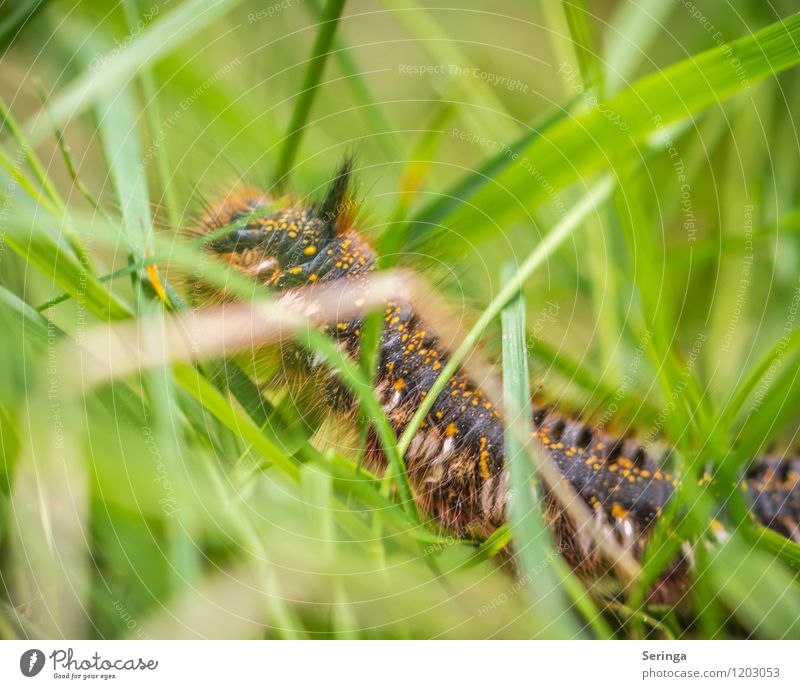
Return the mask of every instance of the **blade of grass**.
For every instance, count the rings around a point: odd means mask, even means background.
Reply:
[[[640,188],[647,183],[635,174],[620,173],[620,177],[625,180],[625,192],[620,191],[615,197],[617,213],[626,243],[630,260],[635,267],[631,282],[634,290],[640,296],[645,327],[652,335],[645,340],[645,349],[654,369],[665,400],[688,399],[687,405],[674,405],[674,411],[666,420],[670,427],[681,430],[673,434],[682,442],[681,449],[690,451],[692,442],[703,435],[702,429],[713,427],[714,412],[709,398],[700,387],[688,363],[675,349],[675,330],[663,308],[666,277],[664,272],[654,281],[651,268],[663,264],[648,233],[653,222],[643,207],[642,198],[646,193]],[[647,267],[639,270],[638,265]],[[695,447],[703,445],[698,442]]]
[[[639,80],[607,102],[603,109],[594,109],[549,127],[546,136],[536,139],[520,156],[519,164],[510,167],[495,178],[492,185],[477,195],[471,208],[462,208],[457,217],[461,231],[477,231],[486,223],[481,214],[492,208],[492,221],[501,226],[513,217],[529,215],[531,209],[545,198],[549,188],[559,189],[607,166],[610,160],[620,160],[659,127],[690,118],[764,79],[800,63],[800,53],[796,47],[800,39],[800,13],[743,38],[693,56]],[[547,188],[536,182],[537,178],[547,180]]]
[[[586,8],[584,0],[562,0],[561,6],[564,13],[572,42],[572,46],[576,56],[585,89],[597,89],[602,96],[604,90],[604,73],[599,58],[591,18]]]
[[[479,167],[463,176],[454,184],[427,203],[409,220],[408,224],[384,239],[392,245],[387,245],[386,250],[392,249],[396,251],[405,246],[412,248],[420,244],[435,227],[442,224],[481,190],[512,164],[519,156],[526,149],[546,131],[570,115],[572,108],[579,99],[575,98],[562,107],[557,107],[533,125],[504,150],[486,159]]]
[[[173,365],[173,376],[189,394],[200,402],[205,409],[238,435],[295,482],[298,482],[300,477],[298,465],[280,447],[278,439],[273,440],[266,437],[262,431],[249,416],[234,408],[219,390],[198,373],[193,367],[185,364]]]
[[[160,183],[168,223],[173,228],[177,228],[179,224],[177,213],[178,207],[174,192],[165,151],[162,146],[156,146],[153,156],[156,165],[157,177]],[[140,70],[139,77],[146,104],[145,110],[151,139],[155,139],[158,135],[162,120],[158,93],[152,69],[148,67],[144,67]],[[132,33],[140,17],[137,0],[124,0],[123,7],[128,31]]]
[[[626,85],[638,64],[645,58],[652,61],[648,54],[648,50],[654,41],[665,29],[664,23],[676,4],[675,0],[640,0],[634,3],[617,3],[605,34],[603,61],[605,68],[605,81],[607,93],[614,94]]]
[[[313,463],[318,469],[322,469],[332,477],[338,495],[354,498],[378,513],[417,541],[444,546],[465,543],[449,536],[437,534],[412,520],[399,505],[382,495],[380,490],[381,480],[373,474],[358,466],[355,462],[336,453],[323,455],[305,440],[298,443],[289,429],[285,428],[279,416],[272,416],[268,428],[262,428],[261,433],[271,438],[283,449],[287,438],[297,446],[291,450],[302,463]],[[267,470],[273,463],[264,451],[270,446],[262,446],[250,424],[246,421],[237,420],[235,408],[231,414],[223,406],[230,403],[218,391],[203,398],[212,401],[208,411],[224,421],[225,425],[238,435],[248,425],[243,439],[251,443],[266,459],[255,467],[249,466],[249,472]],[[186,367],[187,374],[192,376],[191,367]],[[203,384],[205,390],[210,390]]]
[[[361,106],[360,112],[371,127],[371,134],[376,135],[379,143],[390,160],[400,160],[404,157],[397,143],[397,134],[380,101],[374,94],[355,59],[351,48],[337,31],[333,44],[335,57],[342,72],[348,76],[347,82]],[[306,0],[310,4],[316,17],[322,21],[323,8],[318,0]]]
[[[774,366],[781,366],[800,350],[800,330],[795,330],[783,337],[775,343],[747,373],[731,391],[727,399],[721,407],[719,421],[719,429],[724,432],[731,432],[734,420],[741,415],[744,410],[746,402],[752,395],[758,383],[762,381],[770,368]]]
[[[560,579],[550,563],[558,557],[542,515],[539,496],[535,494],[533,466],[527,460],[524,444],[518,443],[517,436],[529,437],[532,432],[532,410],[529,391],[529,379],[526,341],[524,300],[518,292],[502,311],[503,375],[504,415],[507,427],[504,437],[506,463],[510,476],[509,524],[519,564],[519,580],[527,593],[530,606],[535,601],[537,617],[531,617],[531,623],[538,622],[543,618],[552,621],[545,629],[531,628],[532,637],[538,637],[544,634],[549,638],[571,639],[580,636],[579,627],[570,610],[569,600],[563,591]],[[503,283],[508,284],[514,273],[514,266],[505,266]]]
[[[168,365],[143,372],[143,382],[150,408],[147,420],[152,446],[163,460],[165,478],[174,489],[177,505],[184,504],[190,496],[190,473],[185,465],[186,459],[181,447],[184,422],[180,414],[175,413],[176,404],[174,384]],[[191,535],[191,529],[183,510],[177,510],[164,521],[167,535],[170,581],[172,591],[178,592],[187,585],[199,579],[201,564],[198,551]],[[150,337],[157,337],[158,330],[146,334]],[[153,311],[158,307],[150,306],[149,310]]]
[[[509,280],[484,311],[458,347],[452,353],[427,395],[418,408],[403,433],[398,444],[399,453],[404,456],[414,436],[436,400],[469,352],[474,348],[486,328],[498,315],[535,271],[576,228],[588,215],[609,198],[614,187],[613,179],[605,177],[588,191],[582,198],[550,232],[520,266],[513,278]]]
[[[578,387],[583,395],[582,402],[586,408],[598,407],[610,399],[620,396],[621,386],[612,386],[602,378],[601,373],[584,361],[578,361],[566,354],[558,348],[544,341],[540,338],[536,338],[530,353],[533,359],[547,367],[547,373],[554,371],[562,375],[570,384]],[[661,408],[630,390],[625,390],[623,403],[627,403],[626,409],[621,407],[616,411],[622,414],[629,408],[636,417],[629,420],[633,421],[639,419],[644,423],[652,424],[661,412]]]
[[[137,128],[138,112],[130,83],[107,97],[100,97],[98,104],[98,127],[116,199],[120,209],[124,233],[123,237],[127,247],[133,250],[135,260],[143,257],[148,247],[148,238],[152,231],[152,223],[147,185],[141,166],[141,149]]]
[[[54,184],[45,171],[29,140],[23,135],[20,127],[11,113],[4,101],[0,97],[0,118],[9,131],[18,148],[18,155],[24,157],[46,197],[55,209],[54,215],[62,217],[65,221],[61,230],[78,259],[88,267],[90,265],[84,247],[69,223],[64,203]],[[37,193],[33,196],[37,201],[41,196]]]
[[[709,574],[713,578],[718,595],[735,617],[749,630],[759,637],[767,639],[797,639],[800,635],[800,597],[795,578],[778,560],[762,551],[753,547],[735,533],[720,546],[709,561]]]
[[[751,540],[761,546],[764,550],[779,556],[796,574],[800,573],[800,545],[785,538],[773,530],[761,527],[754,527]]]
[[[127,317],[131,312],[128,306],[119,298],[107,290],[96,276],[89,271],[72,253],[52,238],[58,236],[57,220],[40,212],[36,228],[31,227],[30,218],[24,215],[10,214],[6,221],[7,241],[9,247],[56,285],[104,320],[114,320]]]
[[[85,419],[79,404],[69,399],[71,392],[63,388],[63,372],[54,368],[52,374],[42,378],[29,393],[27,402],[32,408],[54,410],[50,413],[25,415],[22,435],[25,441],[15,472],[11,508],[16,524],[9,547],[10,566],[8,575],[11,602],[28,602],[27,616],[50,637],[84,638],[90,626],[87,602],[90,572],[87,535],[90,509],[89,491],[90,479],[81,449]],[[56,427],[55,418],[64,426]]]
[[[377,310],[364,318],[360,346],[360,364],[363,374],[367,380],[372,381],[372,386],[375,387],[380,355],[380,341],[385,321],[383,313]],[[367,439],[369,424],[365,422],[361,424],[359,434],[358,457],[357,462],[360,466],[363,460]]]
[[[399,196],[390,217],[389,229],[408,219],[409,211],[429,173],[432,162],[438,159],[437,152],[446,133],[447,122],[455,115],[455,108],[447,101],[436,105],[422,124],[421,131],[416,142],[409,150],[406,162],[399,176],[398,190]],[[393,263],[395,257],[385,256],[387,266]]]
[[[167,239],[156,233],[152,238],[158,251],[155,255],[141,258],[124,267],[97,277],[99,283],[110,282],[118,278],[135,275],[139,271],[146,270],[166,261],[172,261],[176,267],[194,270],[202,263],[202,270],[197,271],[197,279],[225,289],[245,300],[252,297],[253,283],[240,274],[226,270],[223,266],[216,263],[203,261],[202,246],[207,242],[230,231],[235,226],[229,225],[184,244],[176,244],[171,238]],[[107,235],[112,234],[116,238],[119,232],[116,222],[108,220],[105,225],[93,223],[93,218],[79,216],[84,227],[104,233],[97,235],[97,243],[104,242],[110,250],[118,249],[118,241],[109,239]],[[74,293],[66,292],[36,308],[41,311],[74,297]],[[182,302],[177,296],[171,299],[176,307]],[[43,233],[40,228],[32,228],[36,231]],[[107,213],[102,213],[103,219],[107,217]],[[168,290],[173,289],[166,284]]]
[[[335,343],[328,336],[316,330],[311,329],[300,335],[300,341],[307,341],[313,351],[322,355],[344,383],[348,385],[358,399],[362,410],[374,426],[388,460],[386,479],[395,480],[403,507],[414,520],[418,519],[412,491],[407,474],[404,459],[405,452],[399,452],[395,435],[375,394],[371,380],[365,376],[357,364],[346,357]]]
[[[100,135],[117,201],[121,212],[125,241],[129,248],[127,259],[129,265],[139,262],[145,257],[153,254],[153,229],[145,167],[142,160],[140,140],[138,130],[138,110],[133,92],[133,82],[129,82],[110,96],[101,96],[97,106]],[[143,270],[130,273],[135,284],[143,286],[149,295],[155,294],[165,303],[169,303],[165,286],[156,266],[152,264]]]
[[[86,69],[58,95],[51,101],[53,119],[60,126],[97,104],[100,98],[115,91],[119,85],[125,83],[142,68],[155,62],[208,27],[224,13],[242,0],[187,0],[153,22],[136,37],[121,49],[114,49],[97,61],[99,66],[96,70]],[[25,129],[29,132],[29,141],[34,145],[39,144],[50,131],[49,121],[39,113],[26,123]]]
[[[310,113],[337,28],[340,17],[346,0],[328,0],[321,18],[302,86],[296,97],[295,104],[287,131],[280,153],[275,175],[276,184],[280,187],[284,185],[293,166]]]
[[[44,193],[55,207],[59,213],[63,213],[65,208],[64,203],[51,180],[46,173],[38,157],[28,141],[24,137],[18,124],[9,109],[4,100],[0,97],[0,119],[11,135],[40,185]]]
[[[457,66],[464,71],[451,77],[444,97],[450,101],[463,101],[459,114],[467,128],[476,134],[489,136],[502,144],[517,137],[517,120],[506,113],[507,109],[491,87],[486,82],[471,76],[473,65],[469,55],[464,53],[458,43],[440,25],[432,14],[434,10],[420,5],[414,0],[382,0],[382,4],[392,10],[392,16],[414,37],[417,47],[426,53],[430,60],[438,65]],[[468,13],[474,11],[462,7],[461,12]]]
[[[46,0],[32,0],[29,2],[20,4],[7,15],[0,23],[0,47],[5,52],[6,47],[11,43],[27,22],[28,23],[44,6]]]
[[[113,224],[111,217],[100,204],[99,202],[83,183],[79,177],[77,167],[70,147],[60,127],[57,126],[50,115],[46,93],[41,84],[37,84],[37,88],[43,108],[50,118],[56,140],[63,160],[67,169],[67,172],[73,184],[92,207],[101,214],[109,224]]]
[[[670,261],[682,264],[724,257],[730,252],[741,251],[742,241],[741,237],[732,237],[724,233],[722,236],[704,237],[691,244],[674,242],[666,246],[666,250]],[[752,233],[752,237],[755,247],[760,250],[766,250],[765,245],[770,241],[774,242],[777,235],[795,235],[800,234],[800,209],[796,208],[775,219],[755,228]]]
[[[730,454],[725,463],[730,462],[732,466],[741,465],[765,449],[780,430],[785,422],[795,417],[800,398],[800,355],[793,358],[782,360],[776,376],[765,380],[762,394],[753,403],[737,433],[738,444],[735,452]]]
[[[586,220],[585,236],[587,244],[586,253],[593,257],[585,271],[593,304],[595,328],[592,336],[597,342],[597,360],[604,362],[602,380],[610,375],[619,380],[625,365],[620,345],[625,329],[617,306],[623,302],[619,276],[625,275],[618,264],[613,239],[603,232],[603,224],[599,218],[591,217]],[[583,0],[562,0],[561,6],[569,33],[560,40],[570,43],[569,47],[575,55],[579,68],[580,76],[576,83],[565,80],[565,85],[578,91],[585,107],[590,107],[593,102],[605,100],[603,72],[596,49],[597,40]],[[553,40],[558,40],[559,32],[553,28],[550,32]],[[613,215],[613,207],[606,212]]]
[[[55,214],[55,210],[50,200],[38,192],[34,185],[21,170],[19,164],[15,162],[0,148],[0,167],[6,170],[9,176],[18,183],[31,198],[49,211]]]

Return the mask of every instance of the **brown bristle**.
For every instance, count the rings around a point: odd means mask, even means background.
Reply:
[[[353,195],[348,194],[343,200],[343,207],[337,217],[335,225],[335,234],[339,236],[353,229],[358,211],[358,203]]]
[[[353,159],[349,157],[344,160],[335,174],[325,197],[317,206],[317,214],[328,227],[330,236],[339,236],[351,229],[354,222],[357,208],[355,198],[351,190],[352,181]]]

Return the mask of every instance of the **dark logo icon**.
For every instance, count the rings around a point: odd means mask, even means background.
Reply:
[[[32,677],[38,674],[43,668],[45,664],[45,655],[41,650],[35,649],[31,649],[24,652],[20,659],[20,669],[23,675],[27,677]]]

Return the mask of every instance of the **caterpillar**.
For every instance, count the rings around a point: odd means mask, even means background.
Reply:
[[[276,201],[255,190],[233,194],[210,208],[192,232],[209,237],[204,249],[268,290],[282,291],[309,284],[359,279],[377,269],[377,254],[353,226],[351,190],[352,162],[347,159],[335,175],[324,198],[317,202]],[[415,499],[422,511],[449,533],[485,539],[505,522],[508,503],[508,476],[504,453],[504,417],[466,372],[459,370],[449,379],[413,439],[404,458]],[[661,467],[655,452],[631,438],[619,437],[542,405],[533,405],[532,430],[563,478],[592,510],[605,529],[636,555],[640,555],[648,533],[677,487],[677,479]],[[448,352],[410,303],[388,301],[385,308],[376,375],[376,394],[395,433],[401,434],[447,360]],[[767,456],[755,462],[741,484],[753,520],[800,543],[800,457]],[[588,569],[599,566],[592,546],[551,500],[549,512],[561,550],[573,567]],[[348,355],[358,357],[363,321],[358,318],[337,323],[329,331]],[[325,398],[330,408],[355,410],[355,401],[329,376],[313,376],[327,381]],[[370,431],[365,456],[370,467],[381,472],[387,464],[374,432]],[[294,348],[291,368],[314,374],[324,365]]]

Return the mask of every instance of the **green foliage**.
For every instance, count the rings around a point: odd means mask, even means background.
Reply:
[[[800,14],[779,18],[755,0],[743,12],[695,17],[675,2],[620,3],[609,21],[590,14],[590,3],[546,3],[545,16],[514,3],[495,16],[385,0],[386,13],[350,15],[344,2],[274,4],[237,0],[129,1],[107,14],[89,3],[55,0],[0,20],[5,64],[38,78],[17,83],[0,83],[0,276],[0,330],[5,354],[0,375],[0,636],[134,637],[186,635],[285,638],[756,636],[798,638],[800,548],[750,523],[738,490],[713,492],[695,480],[709,470],[734,487],[754,453],[792,442],[798,419],[798,154],[792,114],[800,103]],[[302,392],[273,381],[279,362],[264,352],[230,354],[222,343],[201,360],[166,342],[170,322],[195,304],[192,281],[205,280],[268,307],[272,299],[211,261],[183,235],[206,201],[239,183],[282,184],[301,197],[319,193],[338,159],[355,149],[365,210],[356,219],[386,261],[424,271],[456,314],[466,310],[470,324],[436,387],[482,343],[502,364],[512,494],[510,522],[481,544],[443,534],[414,508],[402,458],[434,394],[397,439],[371,390],[380,318],[367,319],[363,361],[350,361],[320,332],[297,328],[296,340],[327,361],[359,399],[361,420],[349,437]],[[561,560],[538,508],[534,449],[520,442],[538,387],[568,410],[676,447],[671,470],[685,480],[653,535],[637,583],[617,593],[580,582]],[[697,564],[690,593],[675,612],[645,605],[646,594],[685,542],[692,545]],[[392,466],[383,478],[361,465],[367,427],[374,427]],[[114,342],[119,325],[137,325],[130,340]],[[711,516],[725,524],[724,538],[709,535]],[[509,544],[519,555],[516,569],[503,562]],[[86,347],[109,334],[107,350]]]

